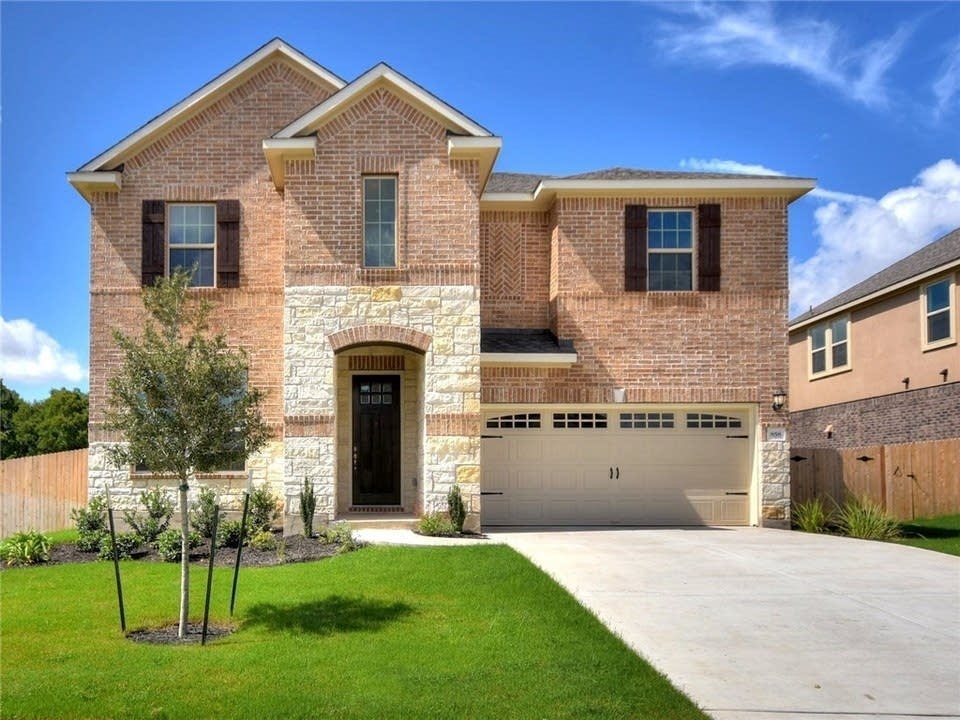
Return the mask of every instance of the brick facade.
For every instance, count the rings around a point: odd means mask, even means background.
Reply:
[[[881,444],[889,444],[960,438],[960,381],[931,387],[809,409],[790,413],[791,445],[797,448],[830,448],[839,449]],[[827,437],[826,429],[832,425],[832,437]]]

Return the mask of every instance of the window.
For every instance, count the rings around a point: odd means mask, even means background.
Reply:
[[[689,210],[651,210],[648,214],[647,243],[648,261],[648,290],[653,291],[693,290],[693,213]]]
[[[845,316],[823,324],[816,326],[809,331],[810,345],[810,371],[813,376],[830,373],[849,368],[850,363],[849,352],[849,317]]]
[[[397,181],[395,177],[365,177],[363,181],[364,253],[363,264],[367,267],[396,267],[396,209]]]
[[[600,429],[607,428],[607,413],[577,412],[569,413],[553,413],[553,427],[556,429]]]
[[[946,278],[927,285],[923,289],[924,315],[924,345],[936,347],[952,343],[954,339],[953,326],[953,278]]]
[[[646,413],[640,412],[634,413],[620,413],[620,429],[667,429],[674,428],[675,424],[675,415],[671,412],[650,412]]]
[[[522,414],[506,415],[487,419],[486,423],[486,427],[490,429],[537,429],[541,427],[541,413],[526,413]]]
[[[742,428],[742,421],[739,417],[707,413],[688,413],[686,417],[686,426],[691,429],[716,428]]]
[[[214,287],[216,232],[216,219],[215,204],[169,204],[168,209],[169,214],[168,229],[168,273],[172,273],[178,269],[193,270],[190,285],[194,287]]]

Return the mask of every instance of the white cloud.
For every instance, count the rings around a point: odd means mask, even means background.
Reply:
[[[939,76],[932,85],[937,102],[935,113],[938,120],[949,113],[952,105],[960,92],[960,38],[958,38],[949,53],[943,65]]]
[[[960,226],[960,166],[952,159],[944,159],[921,171],[911,185],[892,190],[877,200],[859,196],[850,201],[843,199],[842,194],[817,209],[814,215],[819,244],[813,256],[801,261],[790,259],[791,316],[815,306]]]
[[[912,26],[903,25],[888,38],[881,39],[861,48],[848,48],[836,25],[827,21],[801,17],[785,20],[775,18],[773,5],[764,3],[722,4],[695,3],[691,4],[669,4],[665,7],[681,20],[665,21],[659,44],[668,56],[681,61],[698,61],[722,67],[742,65],[773,65],[798,71],[856,101],[872,107],[887,105],[886,74],[899,57],[912,31]]]
[[[6,383],[17,382],[36,384],[63,382],[78,383],[86,379],[87,371],[82,366],[75,353],[62,348],[57,341],[30,321],[26,319],[6,320],[0,316],[0,375]]]

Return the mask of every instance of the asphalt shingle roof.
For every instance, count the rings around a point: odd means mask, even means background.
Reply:
[[[481,328],[481,352],[488,353],[571,353],[575,352],[571,340],[558,340],[551,331],[544,329],[485,329]]]
[[[792,319],[790,325],[800,323],[845,305],[953,261],[960,259],[960,227],[859,283]]]

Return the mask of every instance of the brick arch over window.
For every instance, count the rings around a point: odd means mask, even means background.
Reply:
[[[421,352],[426,352],[432,340],[431,335],[409,328],[390,325],[364,325],[336,332],[327,337],[334,351],[339,352],[352,346],[378,344],[386,344],[406,346]]]

